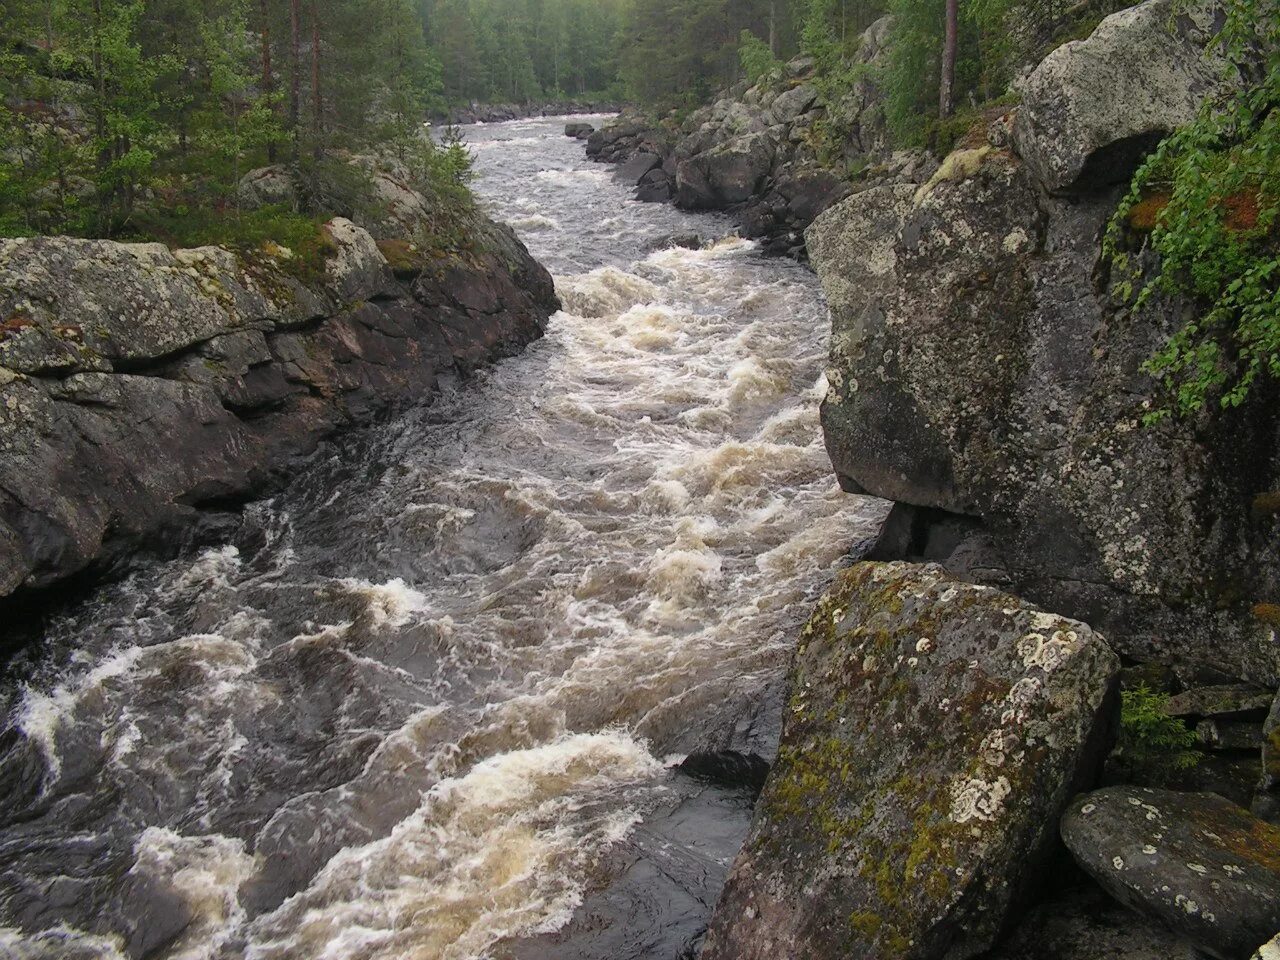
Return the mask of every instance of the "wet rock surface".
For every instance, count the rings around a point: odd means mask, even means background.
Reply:
[[[1113,897],[1135,910],[1157,919],[1208,953],[1223,960],[1246,960],[1280,928],[1280,830],[1255,818],[1245,810],[1214,794],[1188,794],[1119,785],[1076,798],[1062,819],[1062,837],[1078,862]]]
[[[0,594],[48,584],[188,528],[203,504],[240,501],[268,488],[326,435],[403,403],[431,396],[440,374],[465,373],[538,337],[557,304],[549,277],[508,228],[478,221],[476,258],[406,266],[415,248],[403,240],[386,248],[396,269],[367,230],[337,219],[324,228],[330,249],[318,273],[292,270],[292,253],[281,248],[250,257],[215,248],[171,251],[161,245],[46,238],[0,242],[0,313],[7,317],[0,339]],[[404,210],[393,209],[392,219],[403,224]]]
[[[819,956],[900,957],[973,956],[994,945],[1008,909],[1025,898],[1055,840],[1053,824],[1075,790],[1093,776],[1106,746],[1118,661],[1104,641],[1086,625],[1042,612],[998,591],[957,581],[935,566],[863,563],[848,570],[825,596],[805,629],[793,668],[779,756],[759,804],[752,830],[726,884],[701,955],[708,960]]]

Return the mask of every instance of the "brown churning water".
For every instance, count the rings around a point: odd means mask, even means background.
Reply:
[[[283,495],[251,507],[231,543],[188,559],[157,565],[96,594],[62,620],[9,685],[0,751],[0,956],[23,958],[114,958],[153,950],[156,957],[339,960],[463,960],[562,925],[669,785],[669,767],[728,702],[754,695],[782,670],[799,623],[851,544],[876,528],[883,506],[838,493],[817,427],[827,323],[815,277],[795,263],[759,258],[752,243],[724,238],[700,250],[645,250],[675,230],[725,236],[726,221],[628,201],[624,190],[550,119],[471,128],[480,192],[495,216],[512,223],[555,275],[564,307],[542,342],[388,425],[346,438],[314,462]]]

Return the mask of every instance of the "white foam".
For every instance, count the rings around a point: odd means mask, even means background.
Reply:
[[[322,958],[331,960],[396,960],[411,956],[455,960],[478,956],[503,937],[554,929],[566,922],[581,899],[591,861],[604,849],[626,836],[638,815],[626,806],[605,815],[579,815],[583,802],[598,792],[650,780],[662,769],[641,743],[621,732],[572,735],[545,745],[490,757],[459,778],[442,781],[427,794],[421,807],[383,839],[343,850],[326,865],[308,889],[251,925],[247,959]]]

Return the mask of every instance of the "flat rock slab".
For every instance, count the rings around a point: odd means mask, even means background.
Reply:
[[[1007,594],[958,581],[936,566],[862,563],[847,570],[823,599],[803,632],[792,671],[779,755],[758,807],[752,830],[716,908],[701,960],[967,958],[991,948],[1011,907],[1039,873],[1054,842],[1053,825],[1079,783],[1093,774],[1106,742],[1119,663],[1105,641],[1087,625],[1038,610]]]
[[[1206,952],[1225,960],[1246,960],[1280,928],[1280,831],[1213,793],[1195,794],[1122,786],[1097,791],[1074,800],[1062,820],[1062,837],[1078,862],[1116,899],[1140,912],[1159,920]]]
[[[1267,711],[1271,706],[1275,695],[1273,691],[1250,685],[1217,685],[1189,689],[1170,697],[1163,708],[1171,716],[1186,717],[1219,717]]]

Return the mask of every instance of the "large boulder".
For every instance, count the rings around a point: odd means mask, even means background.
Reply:
[[[1260,494],[1280,486],[1280,405],[1267,385],[1240,409],[1144,427],[1144,416],[1164,394],[1140,368],[1191,315],[1186,304],[1156,300],[1137,321],[1110,288],[1100,239],[1119,194],[1107,185],[1069,197],[1050,197],[1031,169],[1014,154],[991,143],[955,151],[924,186],[884,185],[853,195],[822,214],[807,231],[809,251],[832,310],[831,360],[823,422],[828,449],[845,489],[894,499],[924,523],[905,540],[908,555],[937,559],[983,582],[1005,583],[1032,601],[1094,624],[1124,653],[1138,660],[1158,660],[1274,688],[1280,681],[1280,650],[1270,612],[1280,592],[1280,522]],[[968,522],[974,534],[968,540],[929,536],[930,515]]]
[[[1273,823],[1280,824],[1280,695],[1276,695],[1263,727],[1262,764],[1262,773],[1253,802],[1253,811],[1256,815]]]
[[[1062,821],[1062,837],[1079,864],[1111,895],[1138,912],[1152,916],[1219,960],[1246,960],[1280,928],[1280,830],[1259,820],[1240,807],[1212,793],[1187,794],[1155,789],[1119,786],[1097,791],[1074,800]]]
[[[1083,179],[1086,183],[1127,181],[1139,161],[1160,139],[1194,118],[1204,97],[1222,88],[1225,62],[1204,52],[1215,32],[1216,0],[1199,0],[1187,6],[1175,0],[1150,0],[1106,18],[1087,40],[1067,43],[1051,53],[1021,85],[1022,104],[1014,131],[1017,149],[1050,191],[1068,190]]]
[[[677,203],[689,209],[712,208],[742,203],[758,191],[773,165],[775,154],[775,142],[766,133],[753,133],[735,139],[679,162],[676,173]]]
[[[546,317],[558,307],[550,278],[508,229],[478,218],[470,227],[477,244],[468,260],[431,260],[431,272],[396,270],[412,287],[397,281],[385,256],[411,262],[412,246],[404,241],[380,245],[356,223],[336,218],[323,230],[320,262],[302,263],[299,254],[271,244],[251,254],[211,247],[172,251],[160,245],[49,237],[0,240],[0,364],[0,600],[21,589],[41,587],[149,544],[171,549],[194,524],[200,506],[238,501],[269,488],[326,435],[399,404],[431,397],[443,372],[466,372],[488,360],[512,353],[541,334]]]
[[[299,198],[292,174],[286,166],[277,164],[251,171],[242,177],[237,188],[237,202],[245,209],[258,209],[265,206],[275,206],[296,207]]]
[[[773,101],[770,108],[773,123],[779,123],[790,124],[812,107],[817,99],[818,93],[815,87],[807,83],[802,83],[778,95]]]
[[[1055,841],[1054,823],[1076,790],[1093,776],[1108,741],[1119,660],[1091,627],[1034,608],[1005,593],[957,581],[935,566],[862,563],[845,572],[822,600],[802,633],[793,668],[779,756],[761,798],[751,833],[733,869],[712,921],[702,956],[706,960],[775,960],[780,957],[967,958],[991,948],[1009,911],[1034,884]]]

